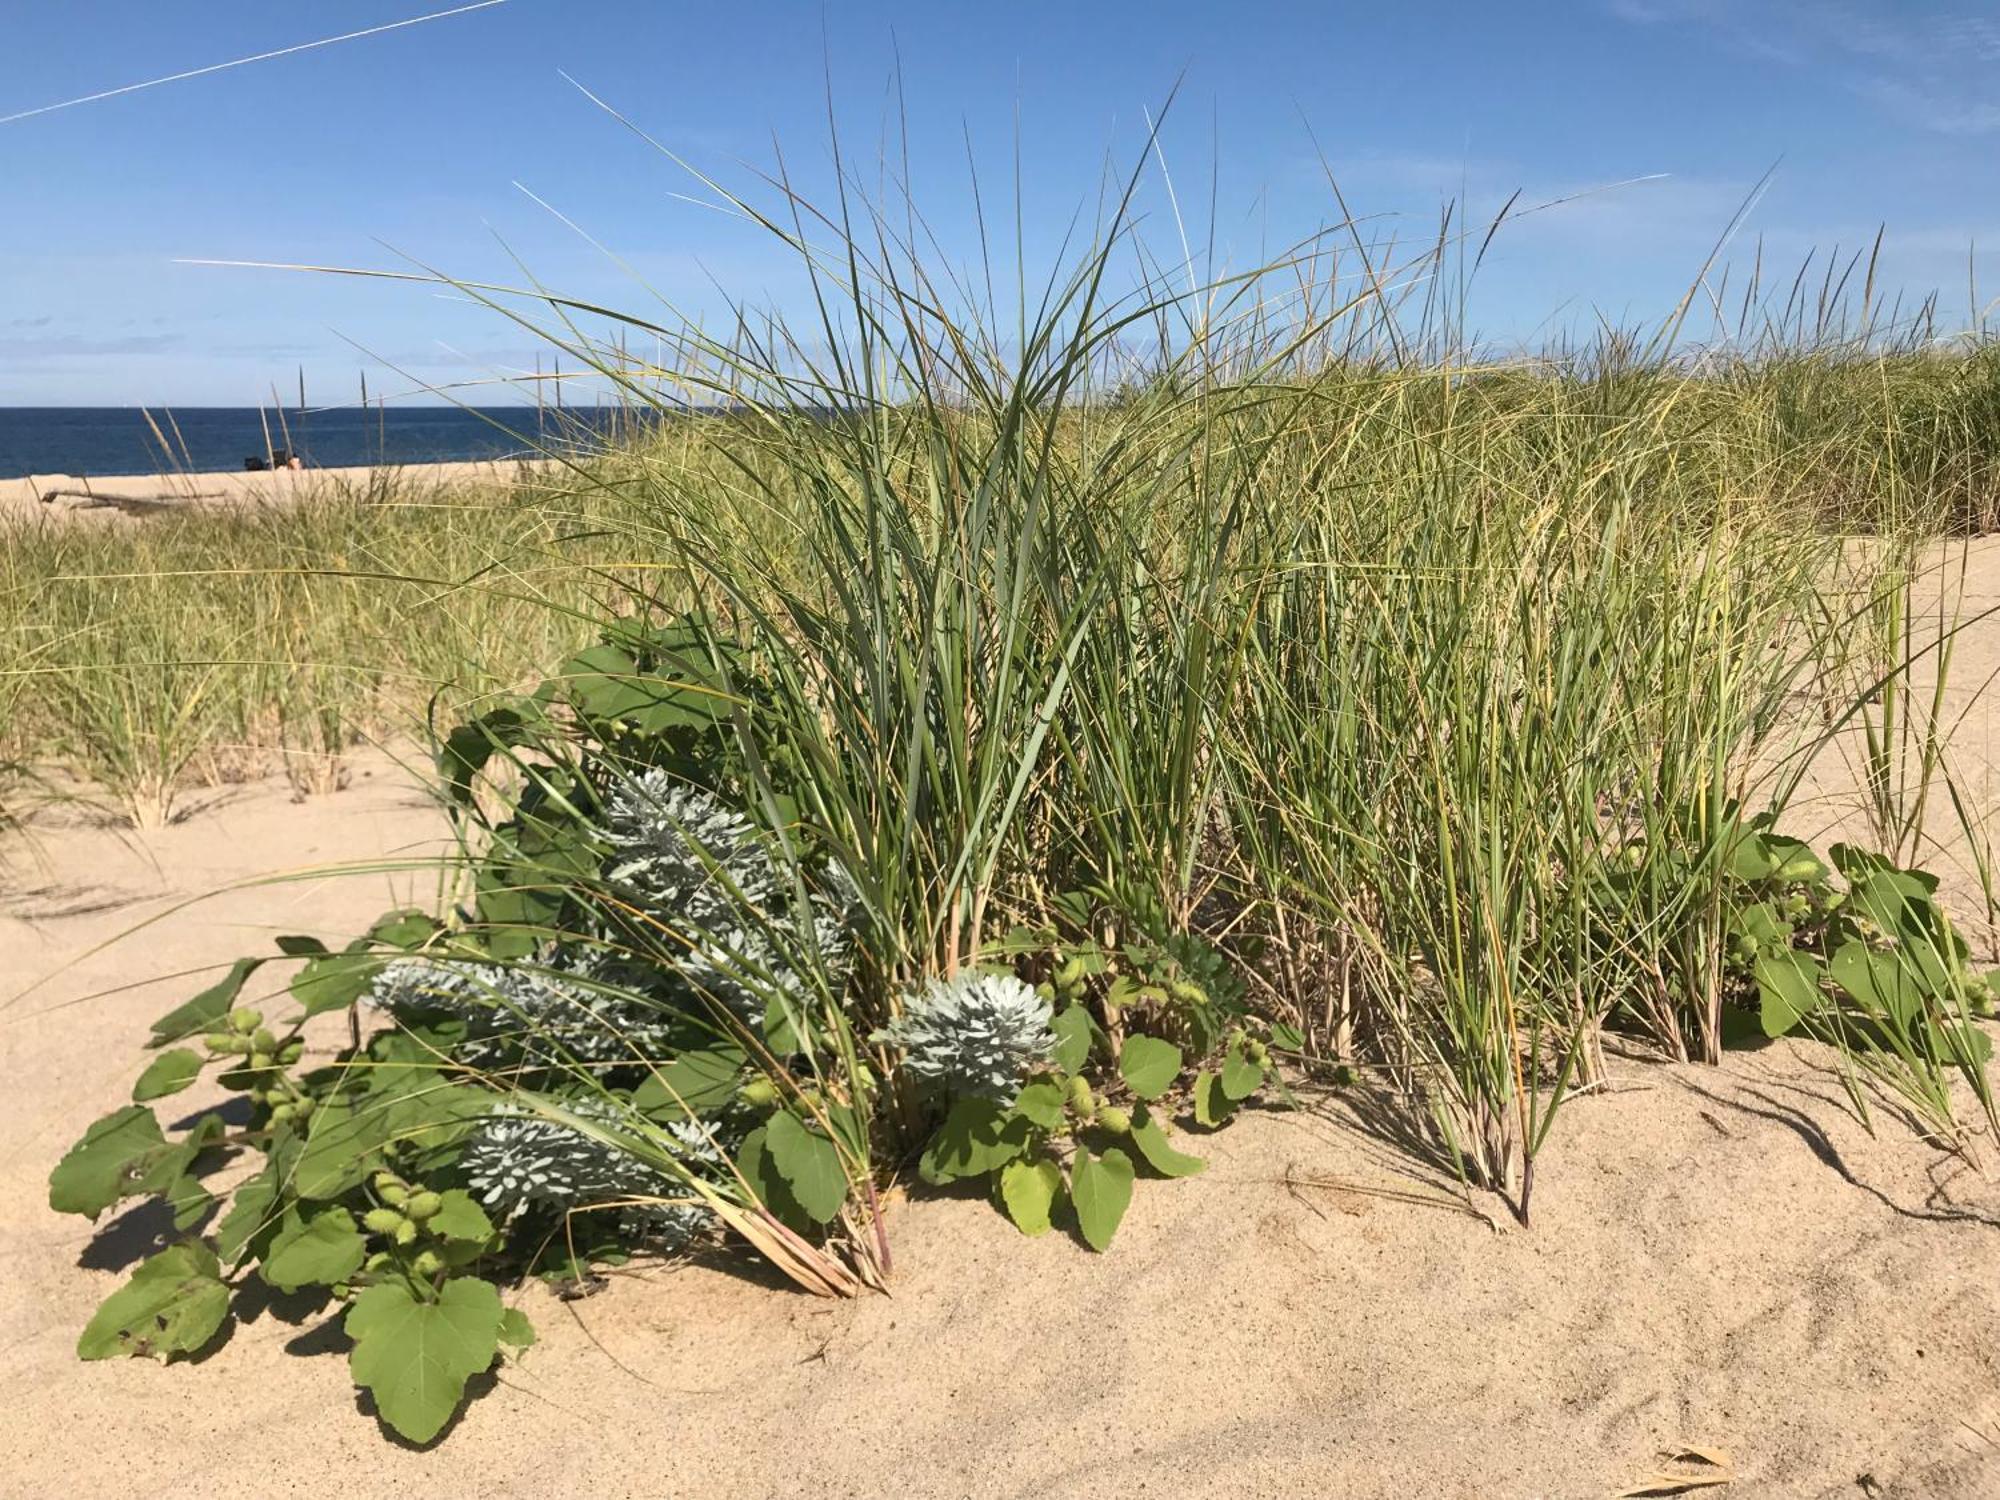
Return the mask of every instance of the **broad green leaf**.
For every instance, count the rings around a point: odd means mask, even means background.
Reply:
[[[279,1225],[280,1177],[276,1163],[267,1163],[264,1169],[240,1184],[235,1190],[229,1210],[216,1229],[217,1247],[223,1262],[233,1266],[255,1247],[257,1241]]]
[[[1849,939],[1833,955],[1828,969],[1834,982],[1873,1017],[1890,1022],[1906,1033],[1920,1024],[1925,1012],[1924,998],[1917,974],[1902,961],[1897,951],[1875,951],[1859,939]]]
[[[197,1240],[171,1246],[141,1263],[128,1283],[104,1301],[79,1338],[76,1351],[83,1360],[99,1360],[124,1355],[153,1357],[164,1361],[176,1353],[194,1353],[210,1341],[227,1315],[229,1295],[214,1254]]]
[[[203,1056],[189,1049],[176,1048],[154,1058],[135,1083],[132,1096],[135,1101],[143,1102],[171,1095],[184,1089],[198,1077],[205,1064]]]
[[[305,1145],[295,1169],[292,1187],[301,1198],[332,1199],[360,1184],[370,1170],[381,1163],[380,1151],[392,1134],[390,1101],[365,1095],[326,1098],[313,1113]]]
[[[920,1175],[933,1184],[990,1173],[1022,1154],[1030,1141],[1032,1127],[1024,1117],[1011,1113],[993,1101],[968,1097],[957,1100],[920,1160]]]
[[[1050,1229],[1052,1209],[1063,1189],[1063,1177],[1058,1163],[1044,1158],[1011,1161],[1002,1170],[999,1178],[1001,1197],[1010,1218],[1024,1234],[1033,1237],[1046,1233]]]
[[[1224,1057],[1220,1073],[1220,1088],[1224,1096],[1232,1102],[1239,1102],[1257,1091],[1264,1079],[1264,1068],[1247,1054],[1240,1044],[1229,1048]]]
[[[647,682],[631,653],[616,645],[603,644],[581,651],[561,669],[562,689],[567,700],[586,716],[601,719],[626,718],[656,704],[660,696],[659,685]]]
[[[653,1118],[675,1120],[706,1114],[727,1103],[736,1093],[747,1058],[742,1046],[720,1038],[705,1047],[685,1051],[644,1079],[632,1095],[635,1107]]]
[[[691,656],[672,652],[667,659],[650,666],[646,675],[629,685],[638,693],[645,694],[651,701],[625,715],[639,734],[675,739],[685,745],[691,737],[712,737],[726,732],[733,705],[743,701],[726,690],[723,679],[710,665]]]
[[[1272,1047],[1289,1052],[1297,1052],[1303,1049],[1305,1042],[1304,1033],[1296,1026],[1289,1023],[1278,1022],[1271,1025],[1270,1038]]]
[[[1079,1005],[1071,1005],[1053,1017],[1051,1027],[1057,1039],[1053,1055],[1056,1063],[1065,1073],[1073,1075],[1081,1071],[1088,1059],[1092,1040],[1092,1028],[1088,1013]]]
[[[1734,933],[1747,939],[1759,952],[1787,946],[1793,930],[1792,925],[1781,917],[1771,902],[1756,902],[1743,907],[1734,914],[1731,925]]]
[[[503,1312],[497,1333],[498,1342],[517,1350],[524,1350],[532,1346],[537,1340],[537,1336],[528,1316],[518,1308],[508,1308]]]
[[[1876,875],[1893,876],[1898,884],[1912,893],[1933,894],[1938,888],[1939,878],[1930,872],[1900,869],[1884,856],[1855,846],[1842,843],[1831,846],[1829,852],[1835,866],[1852,884]]]
[[[1204,1070],[1197,1075],[1193,1089],[1194,1111],[1197,1124],[1210,1129],[1221,1127],[1237,1109],[1237,1102],[1224,1093],[1219,1076],[1214,1071]]]
[[[1929,933],[1907,933],[1896,949],[1896,955],[1912,973],[1919,989],[1934,1001],[1944,1002],[1945,998],[1956,993],[1956,976],[1960,971],[1948,946],[1941,947]]]
[[[1737,879],[1752,883],[1764,881],[1776,874],[1781,863],[1780,856],[1762,836],[1752,833],[1738,840],[1731,849],[1727,861],[1728,872]]]
[[[462,1276],[446,1282],[435,1301],[418,1301],[405,1283],[395,1281],[369,1286],[358,1295],[345,1317],[344,1329],[354,1342],[349,1365],[355,1382],[371,1391],[382,1419],[405,1439],[422,1445],[441,1433],[462,1400],[467,1379],[488,1369],[496,1355],[503,1311],[498,1291],[490,1282]]]
[[[492,1095],[468,1086],[446,1083],[431,1067],[379,1058],[366,1074],[368,1090],[331,1096],[314,1112],[306,1144],[294,1174],[293,1188],[304,1199],[333,1199],[357,1184],[380,1163],[382,1150],[392,1142],[411,1149],[431,1150],[461,1138],[493,1105]]]
[[[785,1002],[785,998],[781,992],[770,995],[771,1002],[767,1005],[763,1025],[763,1036],[766,1048],[773,1056],[786,1057],[801,1050],[799,1031],[794,1019],[791,1006]]]
[[[1937,932],[1942,924],[1933,896],[1935,877],[1886,867],[1851,879],[1847,909],[1868,916],[1888,934],[1919,935]]]
[[[1854,845],[1835,843],[1829,847],[1829,855],[1834,865],[1851,883],[1875,872],[1892,870],[1893,866],[1886,858]]]
[[[1017,1096],[1012,1107],[1013,1111],[1041,1129],[1056,1130],[1063,1121],[1066,1092],[1060,1084],[1044,1078],[1027,1083]]]
[[[1760,1022],[1765,1036],[1775,1038],[1786,1034],[1820,1005],[1819,979],[1822,971],[1816,960],[1792,948],[1764,952],[1757,960],[1753,970],[1760,1001]]]
[[[214,1196],[194,1177],[179,1178],[170,1191],[161,1195],[172,1210],[172,1223],[175,1230],[185,1231],[192,1228],[208,1215],[215,1201]]]
[[[1135,1172],[1130,1158],[1119,1148],[1111,1148],[1095,1158],[1086,1149],[1079,1149],[1071,1165],[1071,1193],[1082,1235],[1091,1249],[1101,1252],[1108,1248],[1130,1203]]]
[[[1829,873],[1828,868],[1804,841],[1766,831],[1761,837],[1777,861],[1776,877],[1787,884],[1808,885],[1824,882]]]
[[[447,1189],[441,1194],[442,1206],[425,1227],[432,1234],[447,1240],[483,1243],[494,1235],[494,1227],[481,1205],[464,1189]]]
[[[290,984],[291,995],[302,1005],[306,1017],[347,1008],[363,995],[383,965],[383,959],[363,953],[347,952],[319,956],[308,961]]]
[[[1142,1109],[1135,1114],[1131,1136],[1134,1143],[1148,1164],[1164,1176],[1177,1178],[1194,1175],[1204,1170],[1206,1163],[1202,1159],[1179,1152],[1172,1146],[1160,1121],[1147,1110]]]
[[[220,1115],[207,1114],[179,1140],[155,1155],[138,1173],[134,1194],[159,1196],[173,1211],[174,1228],[186,1230],[201,1220],[213,1205],[214,1198],[192,1173],[193,1165],[202,1152],[227,1133]]]
[[[265,1282],[288,1294],[308,1285],[330,1285],[347,1280],[360,1266],[366,1254],[365,1240],[348,1209],[335,1207],[321,1211],[309,1221],[293,1210],[260,1262],[259,1274]]]
[[[773,1161],[767,1144],[768,1126],[760,1125],[749,1132],[738,1146],[736,1160],[737,1170],[764,1207],[790,1227],[800,1230],[808,1227],[811,1222],[798,1202],[790,1183]]]
[[[493,1095],[471,1085],[444,1083],[434,1073],[418,1084],[401,1092],[391,1103],[392,1139],[398,1147],[421,1154],[440,1152],[464,1140],[493,1109]]]
[[[405,951],[416,951],[442,929],[437,920],[426,912],[413,908],[394,911],[378,919],[370,928],[369,937],[376,943]]]
[[[1759,1046],[1769,1040],[1763,1030],[1760,1015],[1737,1006],[1725,1005],[1721,1013],[1721,1040],[1725,1049],[1735,1050],[1751,1046]]]
[[[49,1207],[58,1212],[82,1214],[93,1218],[123,1197],[142,1191],[139,1185],[158,1156],[169,1148],[152,1109],[132,1104],[96,1121],[56,1166],[49,1179]]]
[[[1158,1099],[1170,1089],[1178,1076],[1182,1065],[1181,1048],[1169,1042],[1141,1034],[1134,1034],[1127,1037],[1120,1051],[1119,1062],[1120,1073],[1128,1087],[1140,1098],[1149,1100]]]
[[[832,1222],[847,1197],[848,1184],[834,1142],[811,1131],[792,1114],[780,1110],[767,1123],[766,1147],[777,1170],[784,1176],[800,1206],[818,1223]]]
[[[238,959],[222,979],[153,1023],[150,1046],[158,1047],[214,1028],[215,1024],[233,1008],[248,977],[266,961],[262,957]]]
[[[451,730],[438,754],[438,764],[449,785],[454,798],[462,804],[472,801],[472,780],[499,748],[525,743],[531,738],[532,726],[517,709],[502,707],[493,710]]]
[[[1934,1042],[1939,1055],[1957,1062],[1959,1066],[1976,1071],[1984,1069],[1991,1060],[1994,1049],[1992,1038],[1988,1032],[1975,1025],[1959,1022],[1944,1022],[1935,1024]]]

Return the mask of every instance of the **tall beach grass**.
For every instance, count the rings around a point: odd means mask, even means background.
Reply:
[[[633,338],[587,336],[562,298],[463,285],[661,422],[530,492],[327,496],[283,511],[223,512],[107,529],[42,523],[9,534],[0,591],[5,754],[73,765],[144,822],[170,817],[187,787],[259,759],[324,789],[351,741],[457,717],[549,670],[614,615],[691,615],[711,661],[763,664],[757,754],[781,754],[795,789],[770,831],[800,819],[852,880],[864,914],[864,975],[821,1084],[853,1098],[889,1069],[865,1044],[914,981],[991,959],[1017,926],[1197,934],[1232,958],[1326,1077],[1363,1078],[1399,1111],[1409,1141],[1530,1213],[1535,1159],[1564,1101],[1605,1077],[1607,1033],[1669,1058],[1718,1061],[1724,1045],[1725,870],[1746,812],[1784,813],[1798,770],[1840,725],[1866,724],[1881,843],[1908,853],[1924,814],[1900,789],[1935,784],[1945,761],[1908,715],[1910,558],[1925,540],[1987,530],[2000,499],[2000,359],[1840,288],[1743,293],[1729,340],[1689,347],[1684,309],[1659,330],[1516,360],[1461,346],[1455,309],[1410,287],[1444,283],[1474,241],[1449,237],[1404,259],[1329,235],[1254,273],[1166,280],[1132,231],[1133,177],[1075,261],[1023,292],[1017,320],[922,256],[902,204],[718,195],[790,248],[813,280],[814,320],[743,322],[729,339],[633,318]],[[1968,1142],[1980,1121],[1953,1113],[1949,1058],[1904,1060]]]

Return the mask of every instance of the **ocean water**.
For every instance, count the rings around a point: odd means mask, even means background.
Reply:
[[[537,412],[532,406],[499,408],[417,407],[286,411],[282,422],[257,408],[155,408],[152,413],[172,452],[163,448],[140,408],[0,408],[0,479],[52,473],[96,477],[242,469],[247,458],[267,454],[266,419],[271,448],[291,447],[311,467],[502,459],[532,452],[538,444],[565,445],[614,428],[626,415],[611,408]]]

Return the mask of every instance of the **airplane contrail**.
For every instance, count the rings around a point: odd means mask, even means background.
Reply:
[[[246,65],[320,48],[504,4],[507,0],[475,0],[473,3],[348,33],[193,69],[18,112],[0,117],[1,126],[53,112]]]

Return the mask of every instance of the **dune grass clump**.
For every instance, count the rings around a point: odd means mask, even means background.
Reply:
[[[439,697],[443,715],[489,691],[531,681],[591,637],[615,585],[616,548],[588,502],[519,490],[442,489],[409,475],[362,490],[333,487],[285,504],[205,508],[134,522],[44,514],[0,523],[0,756],[79,779],[93,796],[141,827],[170,821],[199,790],[280,770],[303,792],[330,792],[343,783],[344,759],[358,743],[408,741]]]
[[[706,1239],[752,1250],[805,1291],[844,1296],[885,1283],[893,1258],[879,1190],[908,1166],[926,1183],[982,1182],[1017,1228],[1109,1248],[1140,1180],[1199,1173],[1185,1139],[1292,1100],[1298,1079],[1370,1090],[1401,1116],[1401,1137],[1530,1221],[1537,1158],[1567,1102],[1608,1076],[1606,1040],[1683,1061],[1801,1031],[1838,1047],[1859,1102],[1886,1087],[1940,1143],[1971,1154],[1995,1124],[1980,1023],[1992,995],[1899,834],[1881,854],[1843,845],[1824,862],[1783,831],[1803,768],[1838,729],[1886,712],[1850,641],[1894,548],[1849,545],[1855,517],[1884,545],[1980,523],[1982,354],[1955,364],[1901,348],[1684,366],[1665,342],[1523,368],[1477,362],[1403,315],[1409,267],[1334,268],[1313,245],[1260,274],[1165,286],[1131,233],[1133,177],[1095,242],[1005,328],[863,201],[729,205],[778,236],[813,277],[823,322],[796,331],[775,320],[728,340],[633,320],[660,362],[580,334],[561,298],[472,287],[662,419],[643,441],[578,469],[565,495],[431,517],[452,550],[421,520],[330,508],[300,523],[358,529],[340,567],[275,572],[339,619],[335,663],[358,667],[392,637],[402,678],[456,684],[433,748],[460,848],[440,910],[393,913],[342,949],[288,937],[161,1022],[133,1106],[94,1125],[51,1182],[54,1206],[94,1214],[132,1192],[165,1195],[186,1235],[104,1305],[81,1352],[194,1353],[217,1335],[247,1278],[318,1291],[355,1341],[351,1370],[398,1432],[423,1442],[444,1430],[470,1377],[531,1335],[497,1290],[529,1271],[575,1280],[595,1261]],[[51,723],[104,726],[99,774],[150,808],[200,736],[159,707],[264,701],[210,685],[267,654],[238,646],[219,608],[211,653],[161,654],[135,708],[54,700]],[[210,1113],[170,1141],[146,1105],[212,1067],[251,1103],[246,1125]],[[242,996],[261,963],[302,959],[282,1026]],[[1907,828],[1904,740],[1884,729],[1883,828]],[[303,1068],[306,1021],[351,1015],[337,1061]],[[38,649],[57,658],[99,624],[86,588]],[[204,1176],[232,1156],[259,1163],[222,1212]],[[1898,394],[1858,413],[1827,395],[1881,379]]]

